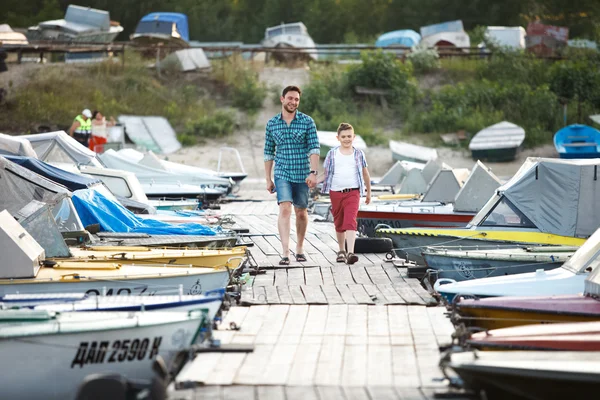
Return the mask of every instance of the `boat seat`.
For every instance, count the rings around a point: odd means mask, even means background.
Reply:
[[[595,147],[597,144],[594,142],[577,142],[573,143],[566,143],[562,144],[562,146],[567,147]]]

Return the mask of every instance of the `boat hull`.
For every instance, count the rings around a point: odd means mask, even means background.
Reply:
[[[237,242],[236,236],[228,236],[216,235],[212,236],[196,235],[147,235],[120,233],[99,233],[100,241],[94,241],[92,246],[143,246],[178,247],[201,248],[222,248],[235,246]]]
[[[448,256],[442,253],[430,253],[424,252],[422,256],[427,267],[436,270],[435,275],[439,278],[446,278],[460,281],[490,277],[512,275],[523,273],[534,272],[539,269],[550,270],[560,267],[563,264],[564,260],[553,262],[543,259],[536,261],[516,258],[502,260],[498,260],[482,258],[469,258]]]
[[[482,160],[498,162],[511,161],[515,159],[519,149],[519,147],[511,147],[513,148],[489,149],[472,150],[472,156],[473,160]]]
[[[426,213],[394,212],[364,211],[359,210],[357,217],[358,230],[370,237],[375,236],[375,226],[382,224],[395,228],[424,227],[455,227],[457,228],[466,226],[473,218],[474,214],[451,213]]]
[[[2,379],[2,397],[9,399],[42,399],[50,400],[75,399],[78,387],[87,375],[94,374],[118,374],[127,378],[150,381],[154,375],[152,365],[158,356],[162,357],[168,366],[178,352],[188,347],[196,336],[200,325],[201,319],[190,319],[175,323],[78,333],[64,333],[0,339],[0,351],[7,361],[0,368]]]
[[[540,297],[512,297],[490,298],[475,300],[466,299],[456,303],[456,311],[459,316],[458,322],[463,323],[467,326],[477,327],[488,330],[507,328],[517,326],[537,324],[580,322],[600,321],[600,302],[593,298],[579,295],[568,295],[564,296]]]

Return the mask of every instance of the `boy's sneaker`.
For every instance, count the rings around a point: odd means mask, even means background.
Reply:
[[[347,260],[347,264],[350,265],[354,264],[355,263],[359,260],[358,256],[357,256],[353,253],[348,253]]]

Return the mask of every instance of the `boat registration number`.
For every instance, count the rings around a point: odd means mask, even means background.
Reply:
[[[145,359],[152,360],[159,352],[160,345],[162,341],[162,337],[155,337],[152,339],[148,338],[140,339],[130,339],[110,341],[92,342],[81,342],[74,358],[71,364],[71,369],[78,365],[82,369],[84,365],[91,364],[130,362],[137,360],[141,361]]]

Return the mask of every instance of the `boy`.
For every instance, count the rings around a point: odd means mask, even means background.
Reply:
[[[340,142],[340,146],[334,148],[329,151],[324,162],[324,171],[322,193],[329,193],[331,201],[335,228],[339,247],[336,262],[345,262],[350,265],[358,261],[358,257],[354,253],[357,224],[356,220],[361,196],[366,195],[365,203],[369,204],[371,200],[371,190],[370,177],[367,167],[367,162],[364,154],[361,150],[353,148],[353,143],[355,136],[353,126],[347,123],[341,123],[337,130],[337,138]],[[347,243],[347,254],[344,248]]]

